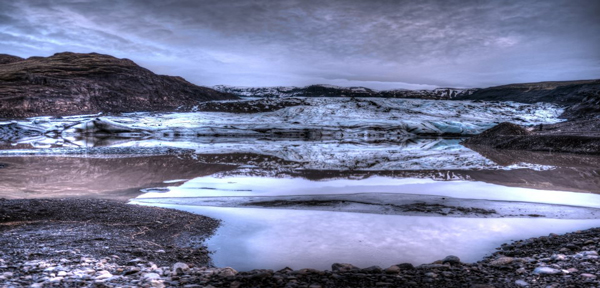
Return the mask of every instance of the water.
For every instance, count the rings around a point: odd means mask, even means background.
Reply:
[[[419,139],[401,147],[394,143],[335,145],[308,141],[255,141],[259,146],[252,146],[248,139],[228,144],[215,138],[214,148],[201,153],[166,155],[114,154],[52,154],[0,156],[0,198],[73,197],[102,198],[128,200],[132,203],[180,209],[224,220],[216,235],[206,241],[216,266],[230,266],[242,271],[258,268],[280,269],[286,267],[328,269],[334,262],[347,262],[362,267],[378,265],[383,267],[404,262],[417,264],[429,263],[449,255],[456,255],[466,262],[477,261],[503,243],[515,240],[600,226],[596,208],[600,208],[597,157],[524,152],[486,151],[479,153],[462,146],[453,140]],[[261,207],[241,205],[255,198],[286,200],[331,197],[353,201],[366,195],[371,204],[362,206],[342,205],[337,202],[315,204],[309,201],[279,208],[275,205]],[[444,204],[450,207],[493,209],[497,214],[478,213],[455,214],[437,211],[392,211],[385,205],[390,204]],[[457,159],[450,166],[432,170],[436,157]],[[217,147],[239,148],[241,153],[218,153]],[[410,170],[403,166],[410,155],[415,156]],[[188,147],[198,142],[184,142]],[[527,216],[544,214],[545,218]],[[325,149],[333,145],[339,149]]]
[[[431,179],[409,178],[398,178],[375,176],[363,179],[333,179],[316,181],[303,178],[291,178],[232,176],[217,177],[212,175],[188,180],[180,185],[166,188],[156,192],[150,189],[135,200],[142,200],[151,199],[159,202],[163,198],[181,198],[178,202],[190,202],[196,198],[217,197],[270,196],[311,195],[331,195],[338,194],[343,195],[363,193],[376,194],[386,194],[393,193],[402,194],[443,196],[456,198],[530,202],[579,206],[600,208],[600,195],[587,193],[578,193],[504,186],[476,181],[457,180],[453,181],[435,181]]]
[[[333,262],[351,263],[362,268],[376,265],[384,267],[407,262],[415,265],[434,262],[448,255],[457,255],[465,262],[474,262],[489,254],[503,243],[513,240],[590,228],[600,226],[600,214],[593,219],[562,219],[572,216],[563,214],[554,219],[534,218],[522,218],[482,215],[470,215],[466,217],[451,217],[433,213],[424,213],[428,216],[385,215],[375,210],[364,213],[350,213],[341,211],[335,206],[302,207],[294,209],[227,207],[209,207],[205,206],[228,206],[227,199],[237,200],[241,198],[258,196],[262,198],[289,196],[296,199],[300,195],[337,195],[349,199],[357,193],[376,195],[394,194],[440,196],[461,199],[469,208],[471,199],[486,200],[484,207],[498,210],[497,204],[508,202],[515,207],[517,202],[528,202],[532,207],[538,203],[557,204],[556,211],[566,212],[565,205],[600,208],[600,195],[502,186],[476,181],[435,181],[431,179],[383,177],[378,176],[362,179],[334,179],[313,181],[302,178],[289,178],[234,176],[215,177],[211,175],[192,179],[180,185],[156,192],[148,192],[137,197],[132,203],[178,209],[222,219],[223,223],[215,235],[206,242],[212,252],[211,256],[216,266],[230,266],[241,271],[261,268],[268,269],[280,269],[289,266],[295,269],[305,268],[328,269]],[[583,215],[574,215],[575,218],[589,217],[586,210]],[[206,203],[207,199],[211,201],[216,198],[220,201]]]
[[[311,105],[289,107],[273,112],[251,114],[217,113],[138,113],[103,117],[104,124],[126,132],[98,136],[89,121],[98,116],[42,117],[0,126],[0,179],[0,198],[103,198],[184,210],[224,220],[216,234],[206,242],[216,266],[230,266],[238,270],[261,268],[280,269],[286,267],[328,269],[333,262],[346,262],[361,267],[376,265],[384,267],[404,262],[416,264],[428,263],[454,254],[466,262],[477,261],[503,243],[515,240],[600,226],[600,157],[516,151],[501,151],[479,147],[466,147],[460,144],[462,138],[431,137],[436,134],[451,133],[464,136],[482,131],[498,122],[519,119],[524,124],[550,123],[558,121],[559,109],[550,105],[531,105],[511,103],[474,103],[466,101],[444,101],[369,99],[308,99]],[[85,135],[78,134],[77,126],[88,129]]]
[[[308,268],[331,269],[332,262],[349,263],[364,268],[375,265],[385,267],[401,263],[424,264],[439,260],[448,255],[458,255],[463,262],[476,262],[502,244],[513,240],[544,236],[550,233],[563,233],[600,226],[600,220],[577,220],[514,218],[467,218],[406,216],[320,211],[303,211],[272,209],[226,208],[156,204],[161,207],[178,209],[222,219],[223,223],[214,236],[206,242],[215,265],[220,267],[229,266],[241,271],[256,269],[281,269],[287,266],[296,269]]]

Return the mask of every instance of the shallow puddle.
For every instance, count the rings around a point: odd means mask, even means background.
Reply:
[[[467,218],[406,216],[320,211],[308,211],[269,209],[209,207],[154,204],[161,207],[179,209],[220,219],[224,221],[215,236],[206,241],[215,265],[220,267],[229,266],[241,271],[256,269],[281,269],[288,266],[294,269],[310,268],[321,269],[330,269],[332,262],[350,263],[361,268],[377,265],[383,267],[406,262],[416,264],[430,263],[450,255],[459,256],[463,262],[476,262],[502,244],[514,240],[543,236],[552,233],[563,233],[600,226],[600,220],[571,220],[528,218]]]
[[[327,269],[335,262],[351,263],[362,268],[375,265],[384,267],[405,262],[417,265],[432,262],[450,255],[456,255],[466,262],[476,262],[502,244],[510,241],[597,227],[600,223],[600,214],[585,211],[579,214],[570,215],[572,206],[600,208],[600,194],[579,193],[511,187],[474,181],[436,181],[429,179],[381,177],[377,176],[363,179],[334,179],[313,181],[302,178],[233,176],[217,177],[213,175],[192,179],[176,187],[169,187],[167,191],[148,192],[133,199],[131,203],[178,209],[222,219],[223,223],[215,235],[207,241],[215,265],[232,267],[240,271],[263,268],[281,269],[287,266],[296,269],[306,268]],[[440,198],[451,198],[468,207],[474,202],[485,201],[482,207],[501,211],[499,204],[530,209],[541,203],[550,204],[554,219],[523,216],[519,218],[485,214],[441,215],[435,212],[412,215],[390,215],[375,209],[366,213],[340,212],[340,206],[319,204],[288,207],[247,208],[234,203],[243,199],[271,199],[313,197],[343,197],[349,199],[358,195],[377,196],[390,195],[413,197],[424,203]],[[382,206],[391,203],[384,200]]]

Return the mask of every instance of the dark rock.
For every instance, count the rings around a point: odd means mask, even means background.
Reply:
[[[442,264],[446,264],[447,263],[453,265],[454,265],[460,264],[460,258],[456,256],[452,255],[449,255],[442,260]]]
[[[251,278],[254,279],[264,279],[273,276],[273,272],[272,270],[264,269],[256,269],[248,272],[251,273]]]
[[[398,266],[400,269],[405,270],[410,270],[414,269],[414,268],[413,264],[409,263],[403,263],[395,265]]]
[[[288,274],[292,272],[293,272],[293,268],[292,270],[290,267],[286,267],[282,269],[277,271],[277,273],[282,274]]]
[[[394,265],[393,265],[389,267],[384,270],[386,272],[384,273],[391,274],[396,274],[400,272],[401,270],[398,266]]]
[[[173,111],[181,107],[190,108],[202,101],[233,99],[238,99],[235,96],[192,84],[180,77],[157,75],[127,59],[119,59],[111,56],[94,53],[85,54],[65,52],[48,57],[32,57],[24,60],[10,55],[0,55],[0,118],[19,118],[46,115],[61,115],[88,114],[102,112]]]
[[[380,273],[382,272],[382,268],[378,266],[370,266],[372,267],[365,268],[361,270],[362,272],[369,273]]]
[[[336,263],[332,264],[332,271],[335,272],[341,272],[356,271],[360,270],[359,268],[351,264],[343,263]]]
[[[131,268],[124,272],[123,275],[129,275],[137,273],[141,271],[142,270],[138,267],[131,267]]]

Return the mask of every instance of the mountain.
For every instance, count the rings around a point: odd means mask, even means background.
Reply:
[[[590,93],[595,93],[600,90],[600,80],[580,80],[578,81],[565,81],[525,83],[505,85],[479,89],[471,94],[461,94],[456,97],[457,100],[473,100],[496,101],[512,101],[526,103],[546,102],[564,105],[572,105],[580,102]]]
[[[579,119],[590,119],[600,117],[600,80],[580,80],[578,81],[566,81],[544,82],[513,84],[479,89],[470,94],[461,94],[453,99],[458,100],[506,101],[526,103],[547,102],[567,107],[562,117],[570,120]]]
[[[56,116],[105,112],[164,111],[173,111],[181,107],[192,107],[202,101],[236,99],[235,95],[219,92],[209,88],[197,86],[180,77],[157,75],[127,59],[120,59],[112,56],[93,53],[86,54],[66,52],[47,57],[31,57],[27,59],[0,53],[0,118],[19,118],[46,115]]]
[[[477,89],[438,88],[431,90],[391,90],[379,91],[363,87],[342,87],[330,85],[312,85],[304,87],[288,87],[284,86],[272,87],[238,87],[222,85],[213,86],[214,89],[225,93],[229,93],[241,97],[340,97],[373,97],[396,98],[442,99],[452,99],[464,94],[469,94],[474,93]]]

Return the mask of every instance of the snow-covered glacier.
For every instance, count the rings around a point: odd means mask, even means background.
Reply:
[[[403,141],[408,138],[438,136],[462,137],[478,134],[501,122],[511,122],[527,126],[560,122],[559,115],[564,111],[559,107],[546,103],[528,104],[506,102],[439,101],[434,100],[375,98],[304,98],[300,105],[283,108],[275,111],[254,113],[204,112],[153,113],[143,112],[104,116],[90,115],[63,117],[38,117],[22,120],[0,123],[0,138],[13,143],[30,143],[40,145],[91,143],[93,147],[95,138],[144,139],[176,140],[181,138],[216,137],[323,140],[358,141]]]

